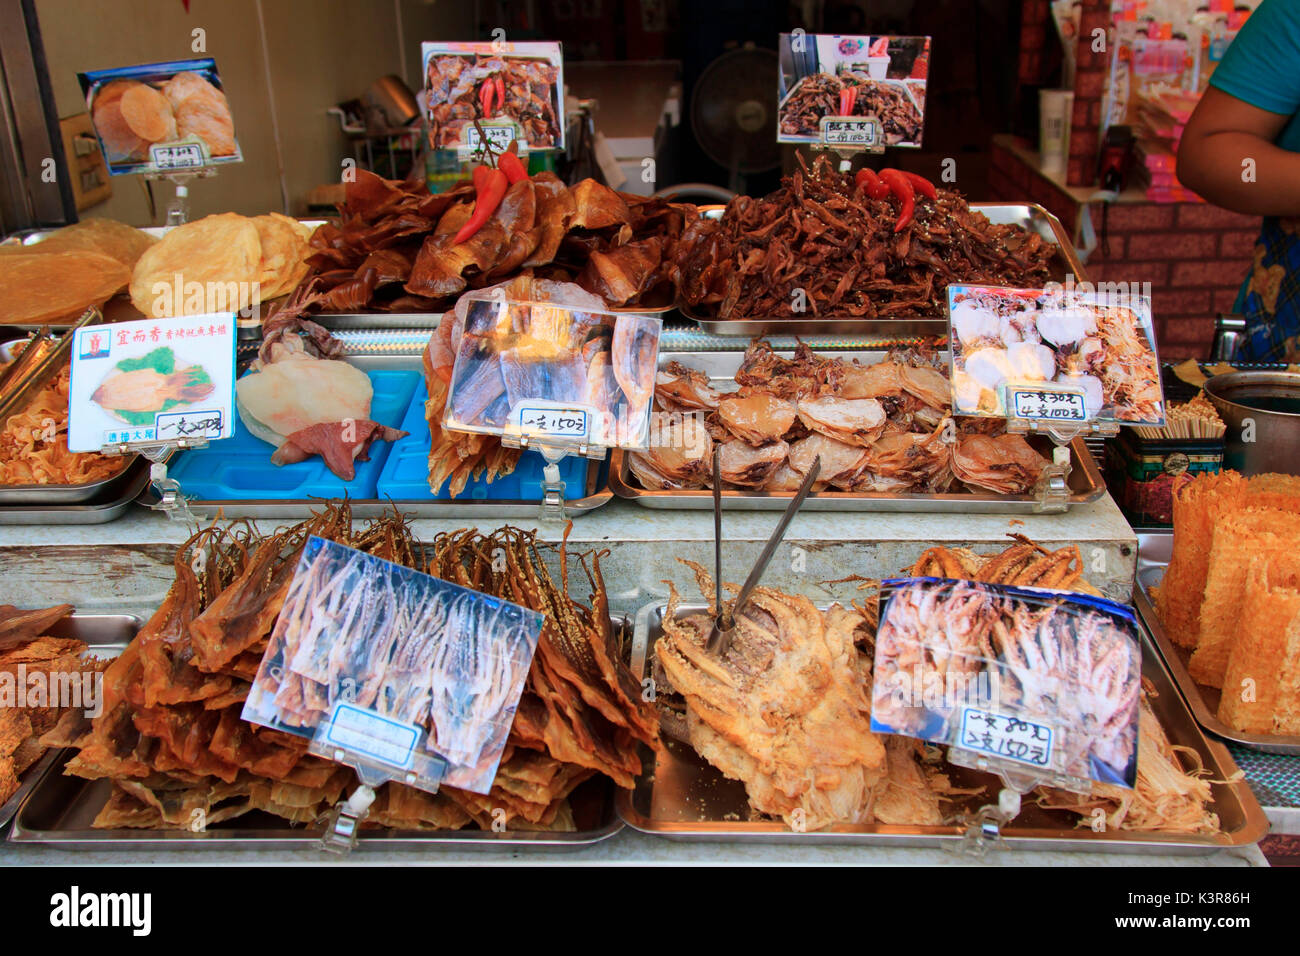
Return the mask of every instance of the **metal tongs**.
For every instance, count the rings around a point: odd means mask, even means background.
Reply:
[[[706,642],[706,651],[722,656],[727,650],[735,630],[736,616],[740,613],[754,588],[758,583],[783,537],[793,517],[807,496],[820,471],[820,456],[816,457],[798,490],[789,503],[781,519],[758,558],[729,612],[724,607],[722,599],[721,539],[721,486],[719,456],[716,451],[713,457],[713,493],[715,536],[715,572],[714,576],[716,616]]]

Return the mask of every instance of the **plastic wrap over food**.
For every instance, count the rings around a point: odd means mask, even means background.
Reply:
[[[616,447],[641,450],[648,445],[650,414],[655,385],[662,320],[655,315],[608,312],[601,300],[575,285],[524,278],[460,297],[452,336],[454,363],[443,425],[448,430],[500,435],[505,439],[555,447]]]
[[[1086,792],[1092,779],[1129,788],[1135,786],[1141,675],[1141,651],[1132,609],[1090,596],[942,578],[903,578],[884,581],[874,663],[872,729],[950,745],[950,761],[1014,775]]]

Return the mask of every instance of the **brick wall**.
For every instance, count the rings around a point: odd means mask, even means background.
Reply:
[[[1070,145],[1067,169],[1067,182],[1071,185],[1091,185],[1095,179],[1098,152],[1102,97],[1109,64],[1109,54],[1105,51],[1093,52],[1093,33],[1095,29],[1107,30],[1111,19],[1110,0],[1084,0],[1081,10],[1081,19],[1076,48],[1076,68]]]
[[[1022,5],[1020,52],[1018,68],[1018,77],[1021,85],[1038,86],[1042,84],[1045,71],[1044,56],[1049,37],[1055,35],[1055,28],[1050,22],[1050,0],[1023,0]]]
[[[1161,358],[1173,360],[1208,356],[1216,313],[1230,312],[1251,260],[1261,220],[1202,203],[1172,204],[1138,203],[1110,206],[1108,217],[1108,253],[1099,248],[1092,253],[1084,267],[1090,281],[1151,283],[1154,315]],[[1037,202],[1056,215],[1073,235],[1081,208],[1073,199],[1007,149],[994,143],[989,178],[989,193],[996,201]],[[1101,206],[1092,203],[1089,207],[1096,231],[1101,236]]]
[[[1090,257],[1085,267],[1091,281],[1151,283],[1159,347],[1162,358],[1177,359],[1208,356],[1216,313],[1231,311],[1249,266],[1260,225],[1258,217],[1244,216],[1203,203],[1173,204],[1144,204],[1112,205],[1108,217],[1108,256],[1098,249]],[[1100,236],[1102,217],[1100,207],[1091,206],[1094,224]]]

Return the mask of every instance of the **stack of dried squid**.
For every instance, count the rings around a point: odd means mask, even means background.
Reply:
[[[706,373],[673,361],[659,371],[655,393],[656,424],[648,451],[630,455],[629,468],[645,488],[655,490],[703,488],[711,482],[711,461],[716,447],[724,487],[779,492],[796,491],[815,458],[821,459],[820,477],[813,489],[868,493],[940,493],[966,489],[1007,494],[1023,493],[1034,486],[1048,462],[1019,435],[1005,433],[1005,423],[990,418],[951,418],[951,389],[946,369],[934,353],[897,349],[873,366],[817,354],[801,342],[790,359],[777,354],[765,340],[755,340],[747,351],[731,394],[714,389]]]
[[[600,772],[627,787],[638,770],[637,742],[654,743],[655,736],[610,628],[598,569],[593,558],[593,607],[576,602],[547,575],[531,537],[507,529],[490,538],[470,531],[437,539],[428,563],[400,516],[387,516],[354,531],[347,504],[335,504],[311,519],[265,538],[248,528],[209,528],[196,534],[176,552],[176,579],[163,604],[105,675],[102,714],[91,723],[78,712],[66,715],[44,741],[79,749],[66,768],[69,774],[114,782],[110,799],[94,821],[97,828],[205,828],[258,809],[302,825],[316,820],[356,785],[353,771],[306,753],[307,740],[242,721],[243,706],[308,536],[315,535],[517,601],[547,615],[547,625],[491,792],[486,796],[444,787],[436,796],[391,782],[381,789],[367,821],[400,829],[453,829],[502,821],[511,829],[575,827],[567,798],[582,781]],[[503,556],[508,573],[491,570]]]
[[[782,818],[789,825],[814,830],[839,822],[932,825],[963,822],[965,814],[996,797],[988,785],[956,787],[939,749],[912,738],[872,733],[869,722],[874,644],[879,618],[877,580],[862,584],[869,600],[820,612],[805,598],[757,587],[747,609],[737,616],[737,631],[723,657],[710,656],[704,647],[714,611],[677,619],[678,594],[672,587],[664,635],[655,645],[656,704],[665,734],[687,744],[727,776],[744,782],[754,816]],[[1138,780],[1134,790],[1098,783],[1087,796],[1042,787],[1036,795],[1040,807],[1080,814],[1080,825],[1091,825],[1099,808],[1114,829],[1172,833],[1217,833],[1221,826],[1213,811],[1211,785],[1191,754],[1189,770],[1164,732],[1144,696],[1139,717]],[[962,548],[931,548],[904,575],[937,576],[1098,594],[1082,577],[1083,563],[1077,545],[1051,552],[1018,534],[1014,546],[987,557]],[[712,581],[704,569],[690,562],[702,595],[713,595]]]

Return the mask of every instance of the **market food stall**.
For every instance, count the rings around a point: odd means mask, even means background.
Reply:
[[[316,859],[324,848],[367,861],[567,850],[598,861],[719,859],[932,862],[953,854],[1062,865],[1073,852],[1217,866],[1262,864],[1258,841],[1289,822],[1285,797],[1261,801],[1256,752],[1293,753],[1294,665],[1270,618],[1235,636],[1223,616],[1242,594],[1273,592],[1286,613],[1296,575],[1270,522],[1300,509],[1296,478],[1224,474],[1183,485],[1173,500],[1174,534],[1137,534],[1108,493],[1093,448],[1124,427],[1162,428],[1168,418],[1149,300],[1097,296],[1057,219],[1037,204],[970,204],[957,190],[858,156],[920,139],[930,38],[835,38],[834,51],[781,76],[791,119],[779,128],[829,151],[799,162],[775,193],[708,209],[528,170],[529,153],[562,146],[560,63],[529,43],[505,57],[487,44],[426,44],[430,136],[467,155],[469,179],[444,192],[351,169],[336,216],[322,222],[224,213],[147,231],[106,224],[37,231],[0,250],[7,326],[19,328],[0,379],[1,672],[37,666],[94,701],[26,697],[0,724],[0,861],[47,861],[70,849],[83,861]],[[165,123],[129,151],[132,162],[190,175]],[[1219,520],[1261,536],[1265,563],[1233,578]],[[161,112],[181,70],[139,72],[140,97]],[[98,79],[86,88],[130,127],[130,102]],[[1240,678],[1261,684],[1247,708],[1231,703]],[[1191,621],[1173,594],[1206,595]],[[903,79],[886,77],[893,56],[909,64]],[[69,268],[97,281],[62,285]]]

